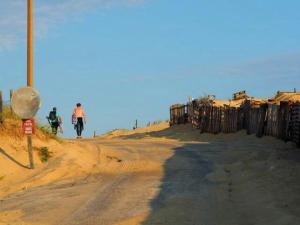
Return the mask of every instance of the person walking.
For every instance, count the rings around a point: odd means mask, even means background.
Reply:
[[[49,112],[49,116],[46,117],[50,125],[52,130],[52,134],[55,135],[57,135],[58,128],[59,126],[62,133],[62,119],[58,112],[57,113],[57,108],[55,107],[53,107],[52,111]]]
[[[77,103],[72,115],[72,122],[74,125],[74,129],[75,129],[77,134],[77,138],[81,138],[82,132],[84,129],[84,124],[86,124],[86,115],[81,105],[81,103]]]

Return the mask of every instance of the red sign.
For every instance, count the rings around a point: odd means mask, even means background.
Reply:
[[[24,122],[23,123],[22,125],[23,131],[25,135],[30,135],[35,134],[35,123],[34,119],[26,119],[22,121]]]

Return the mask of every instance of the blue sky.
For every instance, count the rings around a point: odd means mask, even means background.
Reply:
[[[233,92],[246,89],[250,95],[260,97],[270,97],[278,90],[300,89],[300,15],[298,11],[300,2],[295,0],[254,0],[250,1],[230,0],[191,0],[183,1],[149,0],[35,0],[35,86],[42,95],[42,107],[38,115],[39,120],[46,122],[44,118],[52,106],[57,106],[64,120],[65,136],[75,135],[70,122],[70,116],[76,102],[82,102],[88,115],[88,123],[85,135],[90,137],[94,131],[101,133],[116,128],[132,128],[135,118],[143,125],[150,121],[168,119],[168,108],[172,103],[186,102],[188,96],[198,97],[204,94],[215,94],[220,98],[230,98]],[[8,99],[9,88],[15,89],[26,84],[26,5],[23,0],[0,0],[0,88]]]

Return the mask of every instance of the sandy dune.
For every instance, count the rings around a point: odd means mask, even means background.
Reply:
[[[37,160],[37,168],[33,171],[24,168],[27,158],[24,143],[11,140],[0,140],[0,178],[0,225],[23,225],[139,225],[161,224],[169,225],[296,225],[300,219],[300,151],[290,144],[268,137],[261,139],[241,133],[226,135],[216,135],[200,134],[187,125],[170,128],[166,123],[134,131],[117,130],[99,138],[76,141],[68,140],[63,142],[34,140],[37,147],[48,146],[54,154],[48,163],[42,163]]]

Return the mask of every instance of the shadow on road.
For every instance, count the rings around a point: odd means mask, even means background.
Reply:
[[[0,154],[4,155],[6,157],[13,162],[19,166],[26,169],[30,169],[28,166],[24,165],[23,164],[19,162],[11,156],[5,152],[1,147],[0,150]]]
[[[299,180],[294,168],[298,167],[299,152],[291,150],[295,148],[270,138],[260,139],[245,135],[241,132],[237,134],[212,135],[200,134],[196,131],[189,131],[185,133],[181,131],[183,126],[177,126],[160,131],[143,134],[136,134],[122,137],[126,139],[137,139],[145,137],[164,137],[186,142],[195,141],[200,142],[186,143],[174,149],[175,154],[164,163],[164,175],[161,182],[158,195],[149,203],[151,210],[149,215],[140,225],[202,225],[229,224],[233,225],[242,224],[274,224],[282,218],[280,214],[288,208],[292,209],[286,216],[286,221],[279,224],[295,224],[299,216],[299,203],[294,197],[299,189]],[[291,172],[293,176],[285,176]],[[287,203],[283,206],[281,205],[283,201]],[[287,192],[281,192],[284,188]]]
[[[120,136],[121,138],[126,139],[142,139],[148,137],[160,138],[161,137],[166,137],[170,139],[173,139],[181,141],[196,141],[200,139],[204,134],[200,135],[199,130],[195,129],[194,130],[190,124],[185,124],[187,125],[178,125],[166,128],[166,129],[158,131],[147,132],[139,133],[128,135]]]
[[[205,154],[199,154],[199,151],[207,152],[210,144],[200,143],[192,143],[181,146],[174,149],[175,155],[167,160],[164,165],[164,175],[159,188],[159,193],[155,199],[150,203],[151,209],[151,213],[141,225],[151,225],[155,224],[172,225],[191,225],[202,224],[203,218],[203,213],[205,215],[207,198],[210,198],[210,191],[214,184],[205,177],[212,171],[213,167],[212,162],[205,157]]]

